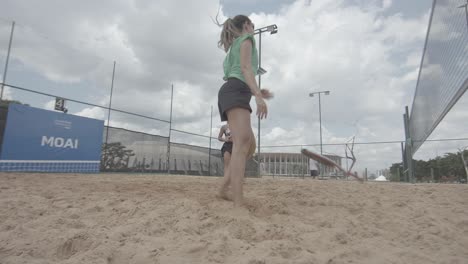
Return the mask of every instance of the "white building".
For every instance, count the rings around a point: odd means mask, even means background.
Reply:
[[[309,158],[300,153],[261,153],[261,168],[262,170],[261,175],[272,176],[299,176],[310,175],[310,165]],[[337,169],[332,167],[323,165],[318,162],[319,172],[319,176],[337,176]],[[341,166],[341,157],[334,155],[323,155],[332,160],[336,163]],[[312,164],[312,169],[314,169],[314,164]]]

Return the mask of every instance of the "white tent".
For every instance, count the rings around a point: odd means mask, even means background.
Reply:
[[[381,175],[374,180],[376,181],[387,181],[386,177],[382,175]]]

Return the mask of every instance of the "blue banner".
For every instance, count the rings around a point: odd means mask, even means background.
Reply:
[[[16,161],[26,162],[51,163],[58,164],[88,162],[99,165],[101,149],[104,121],[57,112],[45,110],[17,104],[10,104],[8,110],[7,119],[0,158],[4,162],[18,162]]]

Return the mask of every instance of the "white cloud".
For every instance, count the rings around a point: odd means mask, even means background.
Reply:
[[[391,0],[383,0],[382,3],[383,8],[386,9],[387,9],[392,6],[392,2],[394,1]]]
[[[72,114],[76,115],[91,118],[103,120],[107,120],[107,110],[106,112],[103,108],[93,107],[91,108],[86,108],[78,112]]]
[[[412,68],[417,67],[419,67],[421,62],[422,50],[421,51],[417,51],[408,55],[406,61],[404,65],[406,67]]]

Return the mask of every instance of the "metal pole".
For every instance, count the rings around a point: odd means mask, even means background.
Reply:
[[[318,93],[319,97],[319,116],[320,132],[320,149],[321,155],[323,155],[322,142],[322,133],[321,116],[321,94],[320,92]]]
[[[258,177],[260,177],[260,173],[261,168],[260,164],[261,160],[260,156],[261,138],[261,120],[259,115],[258,120],[258,139],[257,150],[258,158],[257,156],[258,162]],[[260,32],[259,37],[259,68],[261,68],[261,40],[262,32]],[[261,89],[261,74],[259,74],[258,77],[259,89]]]
[[[209,176],[211,176],[211,145],[212,131],[213,115],[213,107],[211,104],[211,113],[210,130],[209,147],[209,162],[208,166]]]
[[[408,106],[406,106],[405,109],[405,125],[406,145],[407,162],[408,170],[408,181],[412,183],[414,183],[414,166],[412,156],[413,156],[412,149],[412,140],[410,132],[409,123],[409,118],[410,120]]]
[[[10,36],[9,43],[6,60],[5,65],[4,72],[2,80],[2,84],[1,88],[0,99],[1,101],[3,99],[4,85],[4,84],[6,80],[7,72],[9,63],[9,59],[10,55],[12,42],[14,30],[15,24],[14,20],[12,23],[12,24]]]
[[[302,175],[304,180],[305,177],[304,168],[304,166],[303,168],[304,164],[304,158],[303,156],[305,155],[301,155],[301,162],[300,166]],[[302,145],[301,148],[299,149],[302,149]]]
[[[348,164],[348,159],[347,148],[347,144],[345,144],[345,149],[346,165],[346,171],[350,170],[349,169]],[[346,173],[346,180],[348,180],[349,175],[350,174]]]
[[[463,8],[464,6],[465,11],[467,26],[467,31],[468,29],[468,0],[465,2],[467,3],[458,7],[459,8]]]
[[[404,115],[404,120],[405,138],[405,151],[404,153],[405,157],[404,157],[406,164],[406,169],[405,182],[410,182],[410,169],[411,171],[410,164],[410,159],[408,158],[410,155],[410,150],[408,142],[409,137],[408,132],[409,134],[408,123],[408,112],[406,111]]]
[[[401,142],[402,159],[403,175],[400,175],[400,180],[398,181],[403,181],[403,182],[405,181],[406,167],[407,167],[406,162],[406,158],[405,158],[406,156],[405,151],[404,144],[405,143]],[[406,120],[405,115],[404,116],[404,120]]]
[[[112,78],[111,83],[111,88],[109,104],[108,113],[107,123],[106,136],[105,144],[107,147],[108,142],[108,138],[110,123],[111,108],[113,92],[114,80],[115,75],[116,61],[114,61],[113,68]]]
[[[467,30],[468,28],[468,0],[467,0],[467,4],[465,4],[465,10],[466,16],[467,26]]]
[[[169,130],[168,142],[167,149],[167,169],[168,175],[170,172],[170,152],[171,138],[172,124],[172,120],[173,102],[173,85],[172,83],[171,90],[171,95],[170,112]]]

